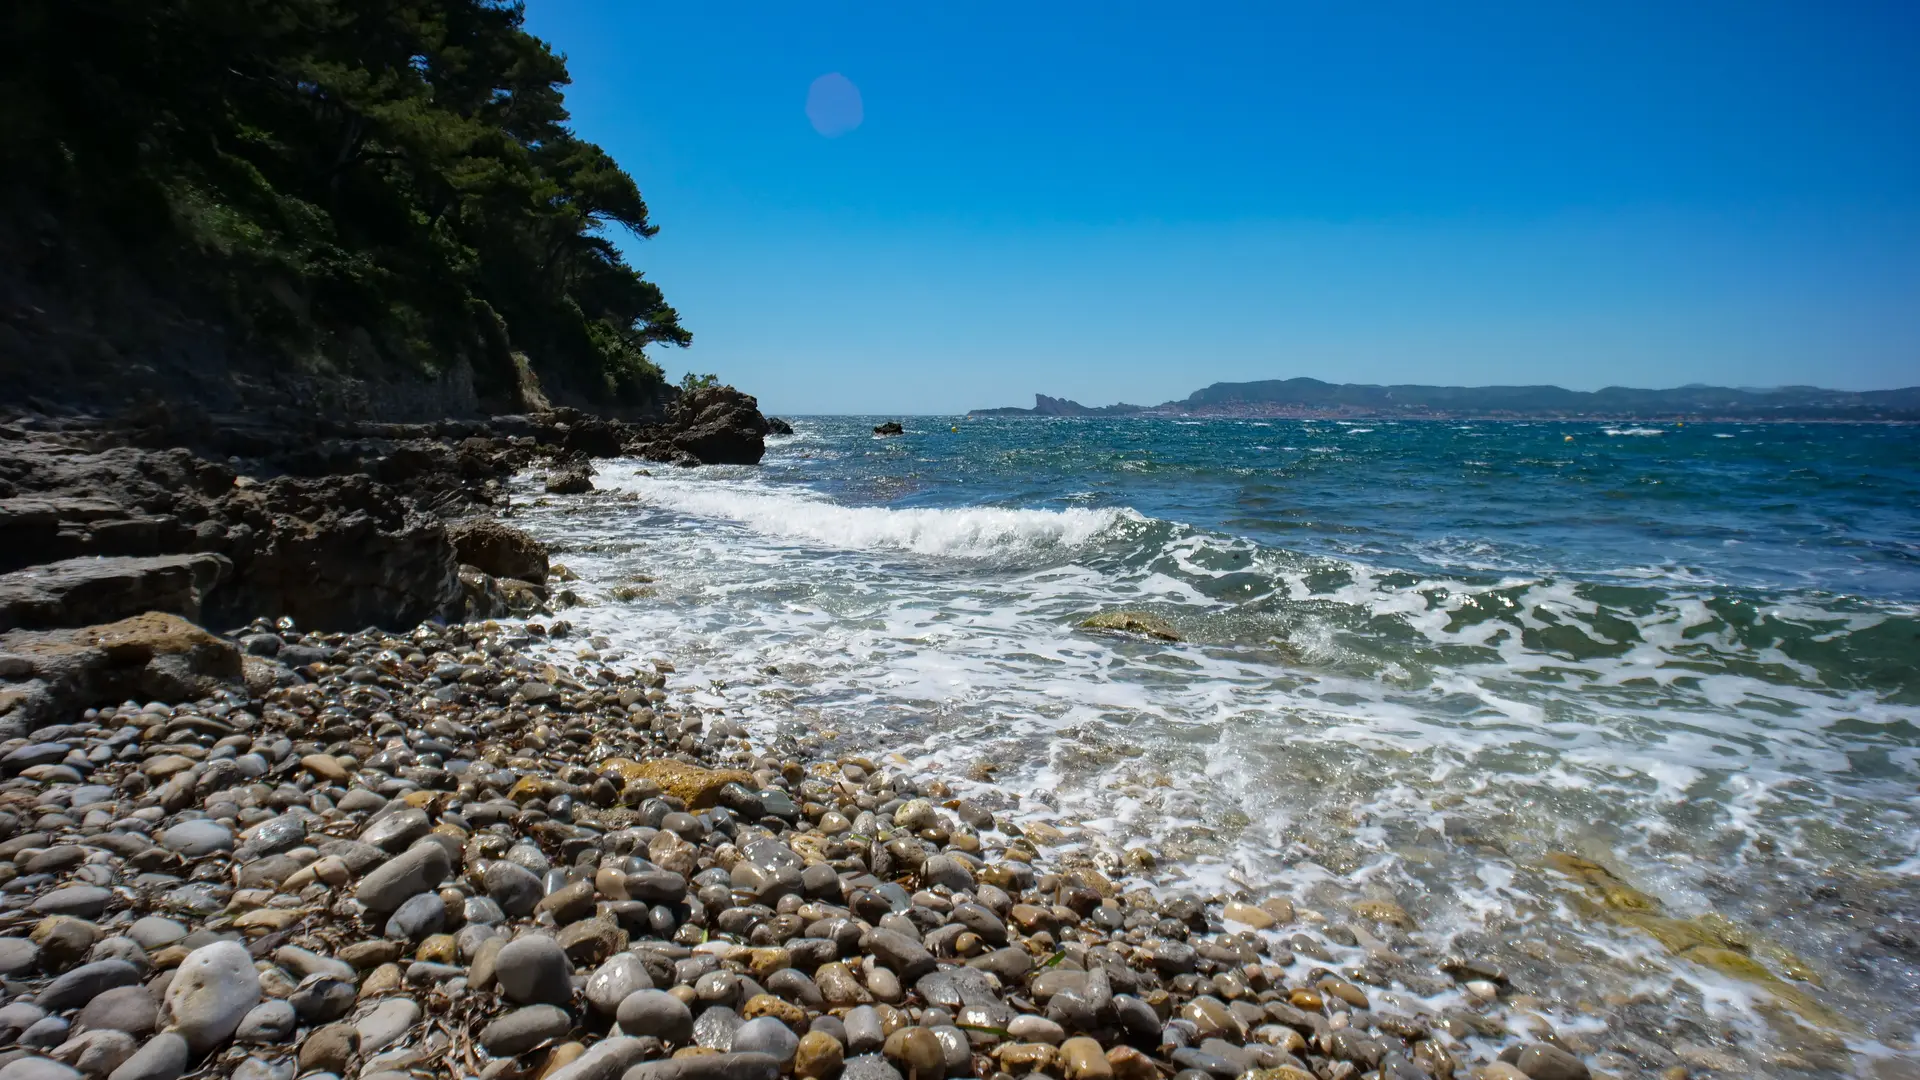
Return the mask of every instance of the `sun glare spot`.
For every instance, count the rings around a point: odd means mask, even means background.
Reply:
[[[863,121],[863,104],[858,88],[842,74],[836,72],[821,76],[813,81],[809,89],[806,105],[806,114],[813,128],[824,137],[835,138],[857,129]]]

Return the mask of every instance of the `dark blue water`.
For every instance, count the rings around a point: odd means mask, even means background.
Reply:
[[[1866,1054],[1892,1053],[1920,1024],[1920,493],[1920,428],[1895,426],[1104,420],[909,418],[904,437],[874,438],[875,418],[801,418],[758,468],[603,468],[595,495],[533,506],[527,520],[583,578],[573,619],[617,654],[669,656],[710,705],[743,714],[769,737],[824,741],[951,779],[957,791],[1069,828],[1075,856],[1118,869],[1136,848],[1157,858],[1149,885],[1288,896],[1336,923],[1359,899],[1390,897],[1411,914],[1393,947],[1411,957],[1472,948],[1524,969],[1556,1023],[1638,1023],[1620,1002],[1653,994],[1656,1016],[1756,1048],[1748,1065],[1764,1073],[1807,1024]],[[1591,861],[1658,912],[1617,907],[1567,869],[1567,852]],[[1127,613],[1154,620],[1178,641],[1086,627],[1087,619]],[[1701,942],[1751,958],[1766,975],[1724,971],[1685,949]]]
[[[1701,425],[1481,422],[1370,422],[964,419],[932,418],[910,424],[908,435],[821,468],[788,465],[785,475],[848,499],[900,506],[1117,506],[1306,553],[1358,558],[1414,571],[1520,571],[1637,579],[1665,574],[1759,588],[1812,589],[1894,601],[1920,602],[1920,426],[1827,424]],[[821,428],[861,439],[869,418],[819,421]]]

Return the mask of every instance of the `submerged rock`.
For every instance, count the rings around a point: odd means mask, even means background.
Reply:
[[[1127,611],[1097,613],[1080,623],[1083,628],[1110,630],[1143,635],[1163,640],[1176,642],[1184,639],[1165,619],[1148,613]]]

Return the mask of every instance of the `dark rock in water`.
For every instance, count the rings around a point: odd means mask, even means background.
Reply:
[[[459,563],[473,566],[493,577],[515,579],[539,585],[546,584],[549,565],[546,547],[523,531],[489,520],[476,520],[455,525],[448,530]]]
[[[880,436],[895,436],[904,434],[904,427],[898,421],[888,421],[873,427],[873,434]]]
[[[167,612],[191,619],[199,619],[205,598],[217,585],[232,576],[233,564],[222,555],[204,553],[112,558],[81,557],[73,558],[0,575],[0,631],[22,628],[44,628],[108,622],[149,611]]]
[[[546,491],[553,494],[583,494],[593,490],[592,477],[593,470],[591,465],[583,460],[565,465],[548,473],[545,485]]]
[[[791,435],[795,432],[790,423],[778,417],[767,417],[768,434]]]
[[[1080,623],[1085,628],[1111,630],[1143,635],[1166,641],[1181,641],[1183,636],[1162,618],[1148,613],[1128,611],[1099,612]]]
[[[765,452],[765,436],[771,429],[766,418],[760,413],[756,399],[729,386],[704,388],[682,395],[670,411],[667,422],[650,430],[636,450],[648,460],[679,463],[688,454],[702,464],[758,464]]]

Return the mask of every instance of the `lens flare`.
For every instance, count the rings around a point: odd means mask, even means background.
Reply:
[[[836,138],[852,131],[860,126],[864,117],[862,100],[858,88],[842,74],[836,72],[821,76],[813,81],[809,89],[806,105],[806,114],[813,128],[820,134],[829,138]]]

